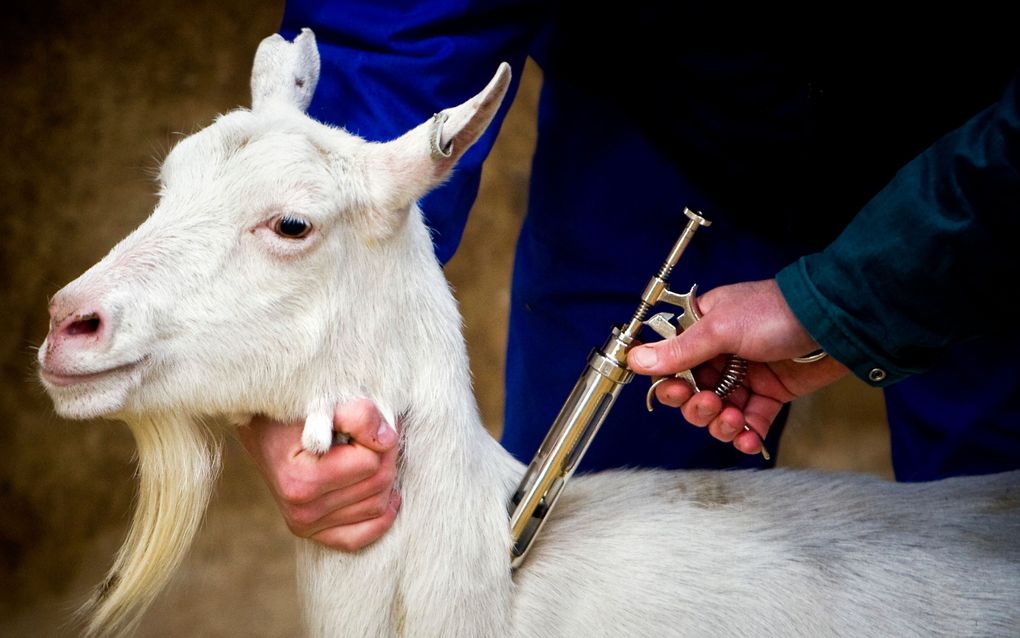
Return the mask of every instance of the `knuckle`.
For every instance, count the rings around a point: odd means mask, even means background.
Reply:
[[[318,520],[318,513],[307,507],[288,507],[284,509],[284,517],[290,527],[302,530],[306,529]]]
[[[292,477],[288,477],[280,481],[278,488],[278,492],[281,499],[285,502],[292,505],[298,505],[306,503],[315,497],[315,489],[313,485],[307,481]]]
[[[388,490],[382,494],[374,498],[368,513],[373,518],[377,518],[385,514],[389,506],[390,500],[390,494]]]
[[[382,463],[380,455],[368,449],[363,449],[352,466],[352,474],[359,476],[362,480],[375,475],[379,472]]]
[[[365,493],[369,493],[373,497],[377,494],[384,492],[388,493],[391,490],[393,482],[383,471],[365,480],[364,486]]]
[[[342,533],[335,533],[325,537],[321,542],[334,549],[344,552],[354,552],[362,548],[363,546],[347,535]]]
[[[307,538],[307,529],[297,524],[288,517],[284,515],[284,520],[287,527],[291,534],[299,538]]]
[[[714,343],[718,342],[726,338],[730,331],[730,322],[717,316],[713,316],[702,319],[702,329],[705,338],[709,339]]]
[[[716,287],[698,295],[696,300],[698,307],[702,309],[703,312],[706,312],[716,305],[717,299],[721,294],[724,288],[720,287]]]
[[[350,553],[359,551],[381,537],[385,530],[372,526],[360,525],[356,526],[343,526],[331,528],[311,537],[321,544],[340,551]]]
[[[678,336],[666,340],[664,345],[663,352],[669,362],[672,363],[684,359],[685,347],[682,339]]]
[[[395,463],[381,463],[379,468],[374,477],[375,480],[378,481],[381,487],[388,487],[392,486],[396,479],[396,468]]]

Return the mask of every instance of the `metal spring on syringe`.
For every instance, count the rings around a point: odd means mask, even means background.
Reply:
[[[736,355],[729,355],[721,373],[721,378],[713,390],[715,394],[721,398],[725,398],[741,385],[748,372],[748,362],[744,359]]]

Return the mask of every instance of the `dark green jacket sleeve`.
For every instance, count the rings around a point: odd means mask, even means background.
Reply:
[[[1020,246],[1017,242],[1020,206],[1020,74],[1013,79],[1002,99],[932,146],[899,171],[895,178],[860,211],[843,233],[821,253],[805,256],[776,275],[779,286],[795,315],[825,350],[860,377],[879,386],[927,369],[948,345],[979,335],[1018,328],[1017,293],[1020,288]]]

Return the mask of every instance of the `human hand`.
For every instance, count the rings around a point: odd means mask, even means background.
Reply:
[[[700,388],[712,388],[717,383],[728,354],[735,354],[749,361],[748,372],[741,386],[722,400],[709,389],[695,393],[690,385],[678,379],[670,379],[657,386],[656,396],[663,404],[680,408],[686,420],[699,427],[708,426],[710,433],[719,440],[733,443],[737,449],[749,454],[758,453],[772,423],[784,403],[828,385],[849,373],[847,368],[829,356],[812,363],[797,363],[791,360],[818,349],[818,345],[795,317],[773,279],[719,287],[699,296],[697,303],[702,318],[690,328],[673,338],[637,347],[628,354],[628,365],[635,373],[659,376],[668,376],[693,368]],[[742,429],[745,423],[762,437]]]
[[[281,423],[259,416],[238,430],[241,441],[264,476],[291,532],[300,537],[313,540],[335,549],[351,552],[356,551],[379,539],[393,525],[401,499],[394,487],[399,449],[396,429],[385,421],[373,402],[363,399],[335,406],[332,426],[352,437],[349,444],[334,446],[321,456],[304,450],[301,444],[303,422]]]

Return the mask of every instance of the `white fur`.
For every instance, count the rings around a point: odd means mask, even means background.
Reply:
[[[331,406],[325,405],[320,401],[308,409],[302,436],[302,447],[306,450],[319,454],[323,454],[329,450],[332,444],[333,436],[332,413]]]
[[[136,361],[131,368],[66,388],[45,382],[60,413],[73,417],[105,415],[126,419],[147,447],[164,445],[162,458],[210,485],[216,462],[199,424],[202,416],[267,414],[280,419],[307,419],[306,445],[325,446],[332,404],[365,395],[383,406],[391,426],[399,414],[403,451],[398,480],[404,503],[391,532],[363,551],[346,555],[303,541],[297,554],[308,630],[314,636],[707,636],[909,636],[1011,635],[1020,624],[1020,473],[901,486],[862,476],[790,472],[699,472],[619,471],[575,478],[522,570],[510,573],[507,500],[525,470],[484,431],[473,398],[458,313],[415,202],[444,178],[493,117],[509,81],[505,66],[482,93],[387,144],[375,144],[313,121],[303,114],[319,71],[313,36],[307,30],[293,45],[274,35],[260,46],[253,72],[253,111],[234,111],[176,146],[163,165],[161,200],[150,218],[54,300],[86,299],[104,309],[114,330],[102,347],[73,351],[51,341],[40,350],[40,364],[84,374]],[[144,453],[138,526],[150,536],[128,539],[107,592],[98,596],[92,633],[128,630],[167,577],[132,577],[133,570],[170,572],[186,546],[209,491],[173,488],[176,473],[155,467]],[[310,220],[315,230],[303,240],[283,239],[273,231],[273,221],[284,214]],[[175,529],[163,542],[162,526]],[[154,499],[166,512],[151,512]]]

